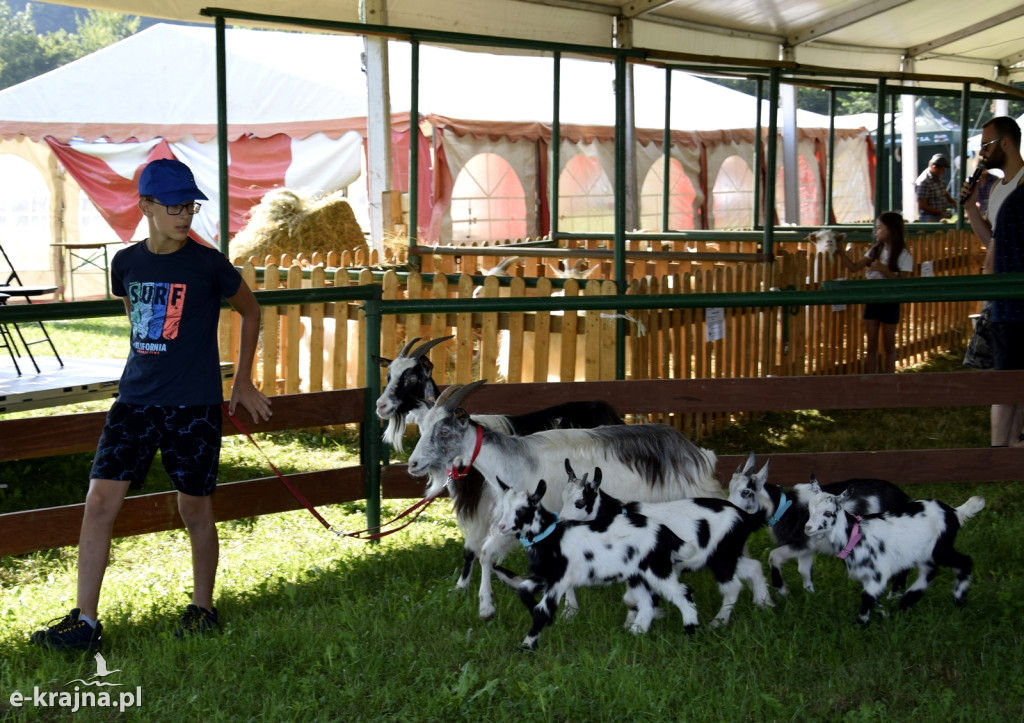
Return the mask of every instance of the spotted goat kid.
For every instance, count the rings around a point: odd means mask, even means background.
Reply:
[[[830,544],[824,536],[809,537],[805,530],[808,517],[808,501],[811,495],[811,483],[798,484],[787,490],[777,484],[767,484],[769,461],[765,462],[760,471],[755,472],[755,455],[751,451],[746,462],[737,469],[729,483],[729,501],[747,513],[761,515],[776,546],[768,556],[772,583],[781,596],[789,593],[782,572],[782,566],[788,561],[795,558],[805,591],[813,593],[812,568],[815,554],[832,554]],[[823,491],[837,495],[848,489],[849,493],[845,507],[849,512],[860,516],[896,509],[911,501],[910,497],[895,485],[885,480],[866,478],[857,478],[820,486]],[[901,589],[905,588],[906,576],[902,574],[893,579],[893,586]]]
[[[532,625],[521,646],[534,650],[544,627],[553,623],[559,600],[573,588],[625,582],[636,610],[630,630],[635,634],[646,633],[655,615],[655,594],[675,604],[681,612],[686,630],[691,632],[698,624],[697,611],[689,588],[678,580],[672,561],[684,543],[664,525],[656,524],[640,515],[619,515],[611,520],[597,520],[584,522],[560,521],[559,516],[542,505],[547,483],[542,479],[533,493],[511,488],[498,479],[502,492],[498,528],[503,534],[516,536],[528,552],[531,575],[519,583],[518,594],[532,614]],[[534,596],[537,592],[543,592],[539,603]]]
[[[568,459],[565,464],[569,481],[563,493],[563,505],[560,515],[563,520],[602,521],[609,522],[618,517],[635,515],[645,517],[652,523],[664,525],[683,541],[683,546],[674,554],[673,563],[677,571],[695,571],[708,569],[715,578],[722,596],[722,604],[710,627],[716,627],[728,623],[744,581],[752,590],[754,603],[761,608],[773,606],[761,564],[747,555],[745,549],[747,540],[751,533],[763,525],[760,516],[751,515],[725,500],[714,498],[696,498],[664,502],[621,501],[601,489],[602,471],[600,467],[595,468],[592,480],[577,477]]]
[[[813,478],[806,531],[809,536],[826,536],[834,553],[845,562],[849,576],[862,584],[863,590],[858,622],[867,625],[872,611],[893,575],[917,567],[919,577],[901,597],[899,606],[902,611],[916,603],[930,585],[941,565],[955,570],[954,601],[959,607],[965,604],[973,566],[972,559],[954,548],[957,533],[963,524],[983,509],[986,503],[984,497],[974,496],[955,509],[937,500],[914,500],[897,510],[859,517],[843,509],[850,496],[849,489],[838,496],[824,492]]]

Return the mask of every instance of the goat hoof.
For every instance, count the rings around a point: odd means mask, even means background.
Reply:
[[[699,625],[685,625],[684,630],[687,635],[694,635],[698,626]]]

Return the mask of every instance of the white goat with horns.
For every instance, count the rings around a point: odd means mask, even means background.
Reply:
[[[592,429],[553,429],[518,438],[486,429],[458,406],[473,391],[486,382],[482,380],[466,385],[451,385],[439,396],[436,404],[419,422],[421,436],[409,459],[409,474],[422,477],[437,469],[450,469],[458,474],[475,467],[496,490],[499,476],[509,486],[523,490],[533,486],[539,478],[550,480],[543,503],[550,509],[561,509],[562,490],[566,483],[565,459],[582,468],[602,467],[606,472],[608,490],[624,500],[663,501],[696,497],[725,497],[715,475],[716,455],[711,451],[698,447],[671,426],[657,424],[605,426]],[[492,525],[485,545],[501,546],[501,533]]]
[[[516,578],[514,574],[498,567],[513,545],[507,537],[493,537],[490,532],[496,507],[496,488],[484,483],[482,475],[476,470],[469,470],[469,474],[449,477],[447,466],[429,471],[424,497],[436,496],[447,489],[452,500],[457,522],[464,537],[463,564],[457,587],[463,590],[469,586],[474,561],[479,560],[481,575],[478,599],[480,617],[487,619],[494,615],[491,575],[496,568],[503,579]],[[415,347],[418,338],[406,344],[394,360],[376,357],[377,362],[388,368],[387,383],[377,402],[377,415],[389,421],[383,439],[400,452],[407,419],[417,424],[433,406],[440,392],[432,377],[432,364],[425,353],[438,344],[453,337],[444,336]],[[607,402],[599,401],[572,401],[519,415],[473,415],[473,421],[506,434],[520,436],[547,429],[568,428],[586,428],[623,423],[614,409]]]

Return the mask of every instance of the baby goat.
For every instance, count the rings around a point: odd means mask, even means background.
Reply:
[[[569,520],[609,522],[617,516],[642,515],[653,523],[664,525],[684,542],[673,558],[676,571],[695,571],[707,568],[714,574],[724,601],[711,625],[715,627],[727,624],[744,580],[751,587],[755,604],[761,607],[773,606],[760,563],[745,555],[745,546],[749,535],[762,525],[760,517],[748,514],[727,501],[713,498],[696,498],[665,502],[622,502],[601,489],[602,472],[600,467],[595,468],[593,481],[577,478],[567,458],[564,463],[570,480],[563,493],[562,520]]]
[[[646,633],[655,614],[654,594],[667,599],[680,609],[687,632],[691,631],[698,625],[697,612],[688,587],[679,581],[673,567],[673,560],[685,544],[665,526],[654,522],[637,513],[619,514],[610,519],[584,522],[561,522],[558,515],[545,508],[541,502],[547,488],[543,479],[532,493],[508,487],[499,478],[498,483],[502,490],[498,527],[502,534],[516,536],[527,550],[532,575],[519,583],[519,596],[532,614],[532,625],[521,646],[528,649],[535,649],[542,628],[553,623],[560,597],[577,587],[605,585],[615,582],[625,582],[629,589],[629,596],[638,608],[630,626],[634,634]],[[538,602],[533,595],[543,590],[543,598]]]
[[[815,553],[833,554],[828,542],[824,537],[812,538],[805,533],[811,489],[811,484],[799,484],[786,491],[781,486],[766,484],[769,461],[755,474],[755,455],[751,451],[744,466],[738,468],[729,483],[729,501],[747,513],[762,515],[776,546],[768,556],[773,586],[783,595],[789,594],[780,568],[790,559],[796,558],[804,589],[809,592],[814,592],[811,572]],[[837,495],[849,489],[847,508],[852,514],[861,516],[899,508],[912,499],[893,483],[877,479],[851,479],[822,486],[823,491]],[[905,581],[905,575],[901,575],[894,581],[899,588]]]
[[[937,500],[913,500],[898,510],[860,517],[843,508],[850,498],[849,490],[837,496],[823,491],[812,477],[808,521],[805,528],[808,536],[826,537],[835,555],[844,560],[850,577],[861,582],[863,589],[858,622],[868,624],[871,611],[894,574],[916,567],[919,574],[914,583],[901,597],[899,609],[905,610],[919,600],[936,575],[938,565],[955,570],[954,601],[959,607],[965,604],[973,566],[972,558],[954,549],[955,538],[960,527],[985,507],[984,497],[974,496],[955,509]]]

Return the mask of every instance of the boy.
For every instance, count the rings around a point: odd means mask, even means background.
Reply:
[[[254,295],[228,260],[218,251],[188,237],[193,216],[207,198],[197,186],[190,168],[178,161],[165,159],[150,162],[139,177],[139,208],[148,220],[149,238],[118,251],[111,263],[112,293],[123,298],[131,324],[131,349],[120,381],[118,398],[110,408],[93,463],[79,542],[77,606],[62,619],[30,636],[33,643],[52,649],[96,649],[102,645],[102,626],[98,619],[99,592],[108,561],[113,523],[129,488],[140,489],[157,450],[177,492],[178,508],[190,537],[194,582],[192,600],[179,620],[177,635],[218,630],[217,614],[212,601],[219,549],[210,496],[215,488],[221,438],[222,393],[217,332],[222,297],[241,315],[241,339],[229,406],[231,413],[241,403],[256,422],[270,419],[270,402],[250,381],[262,314]]]

